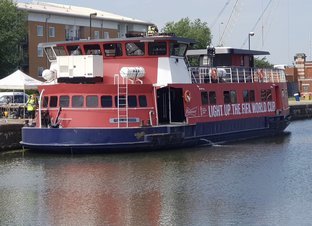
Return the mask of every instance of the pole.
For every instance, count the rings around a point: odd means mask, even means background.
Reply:
[[[89,20],[90,24],[89,28],[90,32],[89,39],[93,39],[91,38],[92,34],[91,30],[92,28],[92,16],[97,16],[97,13],[91,13],[90,16]]]

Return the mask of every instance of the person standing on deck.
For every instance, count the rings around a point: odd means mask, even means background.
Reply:
[[[34,119],[35,117],[35,112],[37,108],[38,104],[38,102],[37,98],[35,94],[34,94],[32,95],[31,95],[26,104],[28,113],[29,113],[29,117],[30,119]]]

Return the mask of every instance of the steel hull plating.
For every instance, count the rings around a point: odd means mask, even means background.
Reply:
[[[268,136],[280,133],[287,127],[289,121],[281,115],[276,117],[264,117],[204,123],[193,125],[180,124],[178,125],[167,125],[155,127],[121,128],[77,128],[73,129],[55,128],[46,128],[24,127],[22,130],[22,143],[23,147],[39,151],[45,151],[65,153],[98,153],[103,152],[147,150],[162,149],[203,145],[210,145],[214,143],[222,143],[259,137]]]

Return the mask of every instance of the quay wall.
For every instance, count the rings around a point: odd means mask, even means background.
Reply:
[[[312,103],[310,104],[302,104],[290,105],[290,110],[291,120],[295,120],[304,119],[312,118]]]
[[[21,148],[21,146],[19,142],[21,141],[21,128],[22,128],[24,124],[0,124],[0,151],[15,150]]]

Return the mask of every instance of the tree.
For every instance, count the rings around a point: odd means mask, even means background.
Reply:
[[[207,45],[210,45],[211,41],[211,32],[206,22],[201,22],[200,18],[192,22],[189,18],[184,18],[179,21],[175,23],[176,22],[168,22],[162,30],[162,32],[167,33],[173,33],[177,36],[194,39],[197,43],[193,46],[193,48],[198,49],[207,48]]]
[[[273,65],[267,61],[269,60],[266,59],[266,57],[261,58],[261,59],[257,57],[254,60],[254,64],[256,68],[273,68]]]
[[[27,33],[26,28],[26,13],[22,11],[17,9],[16,3],[11,0],[0,0],[0,13],[1,11],[0,18],[0,78],[5,76],[14,71],[18,67],[21,62],[20,46],[21,42],[25,39]]]

